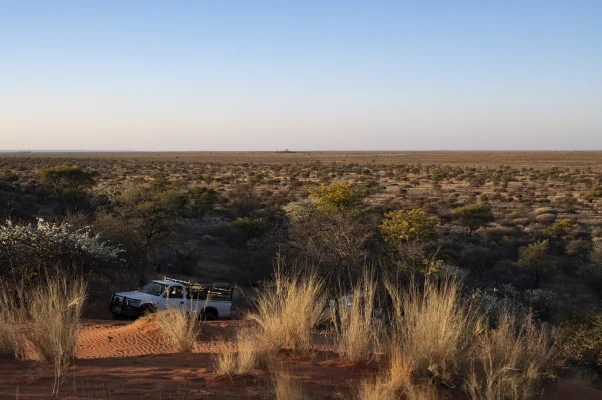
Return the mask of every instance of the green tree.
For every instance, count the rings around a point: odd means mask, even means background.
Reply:
[[[573,221],[569,220],[563,220],[554,224],[544,232],[548,236],[556,238],[564,238],[571,234],[577,229],[577,225]]]
[[[549,252],[549,244],[548,240],[544,240],[519,248],[519,256],[517,261],[515,264],[519,269],[525,271],[531,278],[533,289],[539,289],[542,278],[543,278],[549,275],[553,272],[554,268]]]
[[[452,210],[452,217],[456,220],[463,226],[467,227],[468,229],[469,236],[472,236],[472,232],[480,227],[484,226],[495,220],[495,219],[488,204],[471,204]]]
[[[318,205],[329,207],[334,207],[340,209],[340,210],[352,208],[361,204],[363,196],[361,192],[355,187],[347,182],[342,182],[338,183],[333,183],[329,185],[323,185],[311,192],[310,197],[317,200]]]
[[[215,205],[219,199],[219,193],[212,188],[198,187],[194,187],[191,191],[192,198],[189,204],[189,209],[197,215],[199,220],[202,220],[206,212],[214,209]]]
[[[381,232],[386,242],[390,243],[409,242],[423,242],[434,239],[436,236],[435,228],[438,224],[437,219],[429,216],[421,209],[413,209],[409,211],[398,210],[390,212],[385,215],[385,219],[382,223],[380,227]]]
[[[96,173],[83,170],[76,166],[61,165],[63,166],[50,167],[39,170],[37,175],[40,180],[49,185],[61,197],[66,190],[78,190],[85,187],[93,186],[95,182],[94,179]]]
[[[263,218],[244,217],[240,217],[232,222],[233,227],[240,231],[244,236],[245,241],[256,238],[259,238],[265,234],[269,230],[270,226],[268,222]]]
[[[387,213],[384,220],[380,226],[381,234],[386,242],[394,249],[395,258],[399,258],[395,262],[403,268],[409,268],[428,274],[436,271],[439,265],[436,259],[439,248],[436,243],[437,235],[436,228],[438,221],[436,218],[428,216],[422,209],[414,209],[409,211],[400,210]]]
[[[135,185],[126,188],[115,196],[116,204],[105,213],[99,214],[95,222],[95,226],[104,236],[125,244],[130,248],[130,255],[137,254],[137,259],[131,262],[141,262],[143,267],[159,247],[170,244],[175,234],[176,220],[185,210],[186,198],[183,193],[170,189],[161,190],[145,185]]]
[[[301,201],[290,203],[283,207],[291,223],[283,236],[285,247],[296,256],[301,256],[309,262],[319,268],[321,272],[330,277],[335,283],[341,277],[357,271],[364,263],[367,255],[366,244],[374,229],[374,222],[371,215],[356,207],[338,209],[337,207],[320,205],[315,199],[306,199]]]

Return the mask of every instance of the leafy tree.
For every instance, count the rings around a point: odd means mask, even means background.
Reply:
[[[43,182],[49,185],[61,200],[61,206],[63,209],[68,208],[76,209],[84,206],[83,201],[87,196],[83,189],[94,185],[96,173],[83,170],[76,166],[62,165],[64,166],[50,167],[38,171],[38,178]]]
[[[357,270],[364,262],[366,255],[366,243],[372,235],[374,224],[370,215],[356,208],[339,208],[321,205],[314,199],[306,199],[301,201],[290,203],[283,208],[290,220],[290,226],[283,236],[288,249],[292,252],[303,257],[310,263],[321,269],[325,275],[329,275],[336,281],[342,274]]]
[[[435,271],[439,264],[436,260],[436,256],[439,249],[435,242],[437,238],[437,233],[435,228],[438,224],[438,219],[429,216],[421,209],[414,209],[406,212],[402,210],[390,212],[385,215],[385,219],[380,226],[381,233],[386,242],[396,251],[396,255],[399,259],[398,264],[404,268],[410,267],[418,270],[424,273],[430,273]]]
[[[198,219],[202,220],[206,212],[214,209],[215,205],[219,199],[219,193],[212,188],[198,187],[194,187],[191,191],[192,200],[189,205],[189,209],[198,215]]]
[[[602,368],[602,314],[591,311],[577,313],[568,321],[559,328],[557,333],[560,338],[561,348],[565,356],[572,361],[583,362],[597,368]]]
[[[549,244],[548,240],[543,240],[518,249],[519,256],[517,261],[515,264],[519,269],[525,271],[531,278],[533,289],[539,289],[542,278],[546,277],[553,272],[554,268],[549,252]]]
[[[549,228],[545,232],[546,235],[551,237],[558,238],[563,238],[571,234],[577,229],[577,225],[573,221],[569,220],[563,220],[554,224]]]
[[[55,192],[61,197],[66,189],[78,190],[84,187],[89,187],[94,185],[94,179],[96,173],[83,170],[76,166],[61,165],[63,166],[50,167],[39,170],[37,175],[40,180],[52,187]]]
[[[469,236],[472,236],[472,232],[480,227],[484,226],[495,220],[490,207],[485,204],[472,204],[461,207],[452,210],[452,216],[462,225],[468,228]]]
[[[590,254],[594,248],[593,243],[589,240],[579,239],[575,239],[568,242],[566,246],[566,254],[567,254],[576,258],[582,263],[586,263]]]
[[[385,215],[385,219],[382,223],[380,227],[381,232],[384,238],[388,243],[409,242],[424,242],[432,239],[436,237],[435,227],[438,225],[437,219],[429,216],[421,209],[413,209],[409,211],[398,210],[390,212]]]
[[[338,183],[333,183],[329,185],[323,185],[315,190],[310,195],[310,197],[316,200],[318,205],[329,207],[334,207],[340,210],[348,209],[360,205],[362,201],[363,194],[353,186],[347,182],[342,182]]]
[[[252,239],[261,237],[269,228],[269,223],[265,219],[261,218],[244,217],[240,217],[231,223],[238,230],[243,233],[245,237],[245,241]]]
[[[145,185],[137,185],[127,187],[115,196],[115,203],[105,212],[98,215],[93,226],[105,237],[113,239],[126,246],[128,253],[128,263],[138,271],[140,281],[144,280],[147,273],[151,272],[159,255],[159,250],[173,248],[174,240],[176,235],[177,219],[185,210],[187,200],[185,194],[170,188],[160,189]]]
[[[137,242],[143,250],[149,250],[154,246],[163,242],[169,239],[172,233],[173,224],[177,216],[181,215],[185,208],[186,200],[185,195],[172,189],[158,190],[152,188],[141,186],[137,186],[125,191],[121,197],[120,202],[119,214],[122,219],[126,221]]]

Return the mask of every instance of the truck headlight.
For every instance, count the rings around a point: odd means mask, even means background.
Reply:
[[[132,307],[139,307],[139,306],[141,302],[142,301],[138,300],[127,299],[126,301],[126,305]]]

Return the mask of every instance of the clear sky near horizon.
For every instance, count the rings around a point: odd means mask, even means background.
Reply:
[[[602,150],[602,0],[542,1],[309,1],[0,1],[0,149],[157,150],[451,150],[567,149]]]

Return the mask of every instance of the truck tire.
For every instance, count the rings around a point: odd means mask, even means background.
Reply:
[[[201,319],[203,320],[210,321],[217,320],[218,317],[217,316],[216,312],[212,310],[203,310],[203,312],[201,314]]]

